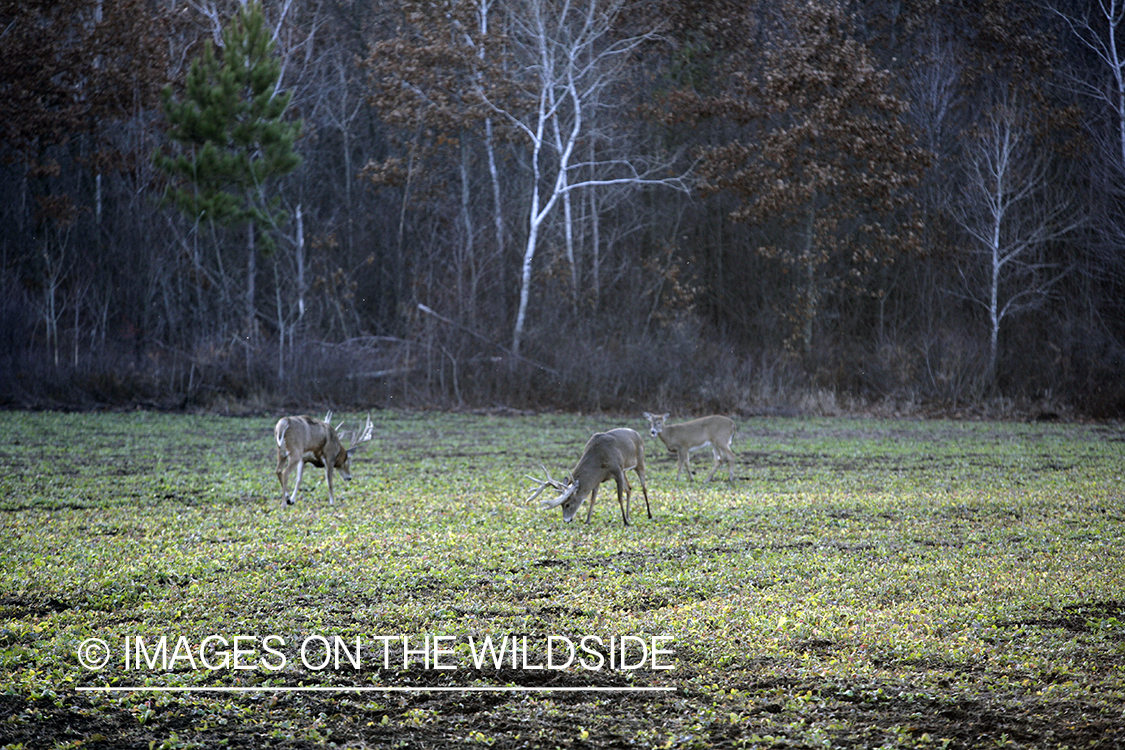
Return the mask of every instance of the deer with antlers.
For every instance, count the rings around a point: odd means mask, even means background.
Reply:
[[[304,464],[308,463],[319,468],[325,468],[330,504],[334,504],[333,486],[332,481],[334,469],[339,470],[346,481],[351,479],[350,466],[350,457],[372,439],[373,425],[369,414],[363,431],[346,433],[350,438],[348,447],[344,449],[339,431],[343,423],[334,428],[331,424],[332,412],[328,412],[323,420],[307,416],[284,416],[276,423],[274,431],[278,459],[276,472],[287,504],[295,503],[303,473]],[[296,468],[296,482],[291,496],[288,492],[287,484],[289,476]]]
[[[601,433],[596,433],[589,439],[579,460],[565,483],[553,479],[544,467],[546,480],[529,477],[540,484],[526,502],[532,502],[550,486],[561,493],[553,499],[541,501],[541,508],[563,507],[563,521],[570,522],[588,494],[590,498],[586,520],[589,524],[600,484],[612,478],[616,481],[618,499],[624,525],[629,526],[629,506],[631,487],[625,475],[626,471],[633,470],[639,478],[645,500],[648,519],[652,517],[645,481],[643,440],[637,432],[628,428],[620,428]]]

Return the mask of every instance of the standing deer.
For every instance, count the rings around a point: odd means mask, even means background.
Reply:
[[[616,482],[618,499],[624,525],[629,526],[629,503],[631,495],[631,487],[626,478],[625,471],[634,470],[639,478],[644,496],[648,518],[652,517],[644,474],[644,457],[643,440],[637,432],[628,428],[619,428],[602,433],[596,433],[589,439],[578,462],[565,483],[552,479],[548,471],[545,480],[533,479],[540,482],[539,486],[526,502],[532,502],[549,486],[563,493],[554,499],[541,501],[541,508],[553,508],[562,505],[564,521],[570,522],[588,494],[590,497],[586,521],[590,522],[599,485],[611,478]]]
[[[736,459],[730,447],[736,427],[734,422],[728,417],[715,415],[700,418],[679,424],[672,425],[664,423],[669,413],[656,415],[645,412],[644,416],[649,420],[652,437],[661,439],[669,450],[677,454],[677,482],[680,478],[681,470],[686,470],[690,482],[694,477],[690,468],[690,452],[710,446],[712,450],[715,463],[707,478],[709,482],[723,461],[727,463],[729,481],[733,481],[733,465]]]
[[[363,432],[350,433],[350,443],[348,448],[344,449],[337,430],[330,423],[332,413],[328,412],[324,420],[302,415],[282,417],[277,423],[274,430],[278,459],[276,472],[288,505],[295,503],[302,477],[304,464],[308,463],[320,468],[325,468],[330,504],[334,504],[332,477],[334,469],[339,469],[346,481],[351,479],[350,466],[351,455],[372,439],[373,427],[369,414]],[[289,495],[287,485],[289,476],[296,467],[296,480],[292,495]]]

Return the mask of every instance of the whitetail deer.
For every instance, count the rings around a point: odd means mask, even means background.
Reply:
[[[631,495],[631,487],[624,472],[633,469],[639,478],[645,500],[648,517],[652,518],[644,472],[644,457],[643,440],[637,432],[628,428],[619,428],[602,433],[596,433],[589,439],[578,462],[565,483],[553,479],[548,472],[545,480],[529,477],[541,483],[526,502],[534,501],[548,486],[558,490],[562,493],[554,499],[541,501],[541,508],[553,508],[562,505],[564,522],[571,522],[587,495],[590,496],[586,522],[590,523],[599,485],[612,478],[616,481],[618,499],[624,525],[629,526],[629,503]]]
[[[344,448],[338,432],[340,425],[333,427],[330,422],[332,413],[328,412],[323,420],[303,415],[282,417],[277,423],[274,430],[278,460],[276,472],[288,505],[295,503],[303,473],[304,464],[308,463],[319,468],[325,468],[330,504],[334,504],[332,477],[334,469],[338,469],[346,480],[351,480],[350,465],[351,455],[372,439],[373,426],[369,414],[363,430],[345,434],[350,436],[349,448]],[[296,467],[296,480],[291,496],[288,492],[288,477]]]
[[[679,424],[672,425],[665,422],[669,413],[655,415],[645,412],[644,416],[649,420],[652,437],[661,439],[669,450],[677,454],[677,481],[679,481],[682,470],[686,470],[689,480],[694,479],[690,466],[690,451],[711,447],[714,459],[714,464],[706,480],[711,480],[723,461],[727,463],[729,481],[734,481],[733,467],[736,457],[729,446],[736,428],[735,423],[729,417],[714,415],[700,418]]]

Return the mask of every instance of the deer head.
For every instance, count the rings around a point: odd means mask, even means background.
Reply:
[[[539,484],[527,501],[532,502],[550,486],[561,493],[552,499],[541,500],[541,508],[563,507],[563,521],[571,521],[588,494],[590,498],[586,522],[590,521],[598,490],[601,483],[612,478],[616,482],[623,523],[629,525],[629,502],[631,495],[631,488],[624,473],[630,469],[635,471],[640,480],[645,499],[648,517],[652,518],[644,475],[643,441],[635,431],[627,428],[621,428],[602,433],[595,433],[586,444],[582,455],[565,483],[554,480],[544,467],[546,479],[531,478]]]

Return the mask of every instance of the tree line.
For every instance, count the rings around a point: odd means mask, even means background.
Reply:
[[[1125,407],[1125,35],[1124,0],[842,2],[837,0],[270,0],[3,0],[0,4],[0,307],[0,399],[11,405],[145,404],[174,408],[331,404],[752,412],[853,406],[910,411],[1001,408],[1118,417]]]

